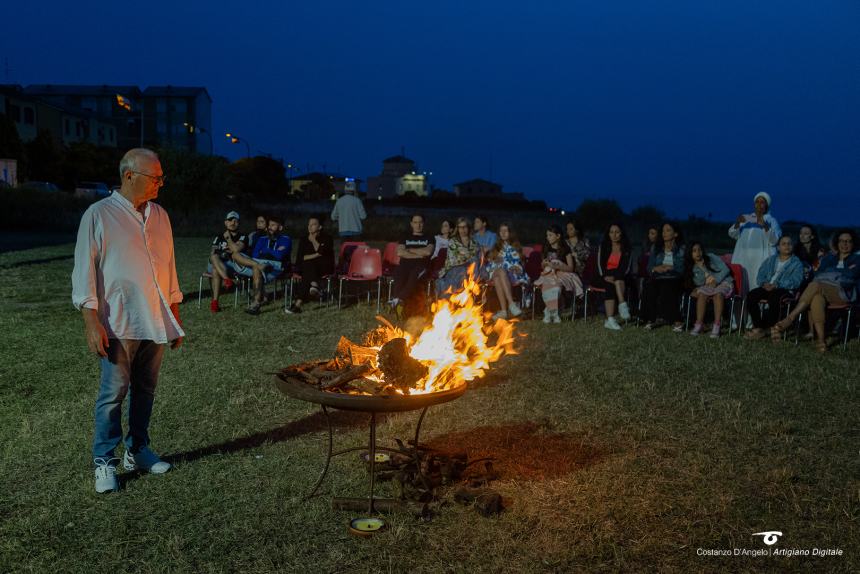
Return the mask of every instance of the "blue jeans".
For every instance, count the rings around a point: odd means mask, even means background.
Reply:
[[[159,372],[164,353],[165,345],[148,340],[128,340],[110,339],[106,358],[101,359],[100,387],[95,407],[95,429],[93,443],[93,458],[109,459],[114,457],[114,449],[123,439],[122,424],[122,404],[130,388],[131,394],[128,403],[128,432],[125,437],[125,448],[134,454],[149,444],[148,429]]]

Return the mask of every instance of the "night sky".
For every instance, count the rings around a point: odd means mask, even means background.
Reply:
[[[212,95],[216,152],[234,159],[244,155],[244,145],[231,146],[222,134],[229,130],[250,141],[253,153],[268,153],[300,166],[363,178],[380,172],[382,159],[404,151],[443,188],[473,177],[491,178],[505,187],[561,207],[575,208],[583,198],[616,198],[625,209],[651,203],[680,218],[692,214],[728,219],[751,209],[754,193],[766,189],[773,198],[776,218],[860,224],[860,1],[834,0],[607,0],[543,2],[475,1],[391,2],[146,2],[135,12],[134,4],[45,0],[7,8],[0,40],[0,71],[4,83],[204,85]]]

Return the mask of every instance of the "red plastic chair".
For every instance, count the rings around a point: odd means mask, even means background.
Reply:
[[[377,312],[379,312],[381,293],[382,261],[382,256],[379,249],[370,248],[365,245],[356,248],[352,255],[347,273],[339,277],[338,309],[341,309],[343,285],[344,281],[355,282],[368,282],[375,281],[377,284]]]
[[[340,246],[338,257],[335,267],[336,273],[339,274],[346,272],[347,268],[344,261],[346,256],[351,254],[357,247],[368,246],[364,241],[345,241]]]
[[[533,250],[539,253],[543,253],[542,252],[543,245],[541,243],[537,243],[532,245]]]
[[[399,265],[400,259],[397,253],[399,243],[395,242],[390,242],[385,245],[382,260],[382,264],[383,274],[387,276],[392,275],[394,268]]]

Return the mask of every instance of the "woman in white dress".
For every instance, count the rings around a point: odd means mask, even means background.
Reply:
[[[761,264],[769,257],[775,253],[775,247],[778,243],[781,236],[781,229],[776,219],[770,213],[771,199],[768,193],[760,192],[754,197],[754,212],[749,214],[741,214],[727,232],[736,242],[732,258],[732,263],[741,265],[744,270],[744,290],[743,297],[750,290],[758,287],[757,275]]]

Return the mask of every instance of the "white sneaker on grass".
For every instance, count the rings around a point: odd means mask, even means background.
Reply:
[[[508,312],[505,310],[500,310],[493,315],[493,319],[508,319]]]
[[[509,311],[510,316],[515,317],[519,317],[522,313],[522,309],[515,303],[511,303],[509,306],[508,313]]]
[[[123,459],[123,467],[129,471],[133,471],[139,468],[151,474],[163,474],[169,471],[171,466],[168,462],[163,461],[153,452],[147,448],[143,448],[136,455],[132,455],[130,451],[126,450]]]
[[[631,315],[628,304],[625,302],[619,304],[618,309],[620,317],[625,321],[629,321],[631,319]]]
[[[608,329],[618,331],[622,330],[622,328],[615,318],[616,317],[612,316],[606,319],[604,323],[604,327]]]
[[[543,322],[547,324],[551,323],[552,321],[552,315],[549,309],[545,309],[544,312]]]
[[[561,319],[558,311],[556,310],[551,313],[551,322],[554,323],[561,323]]]
[[[116,464],[119,460],[115,458],[106,459],[104,458],[94,458],[95,468],[95,491],[100,494],[108,492],[116,492],[119,487],[116,475]]]

